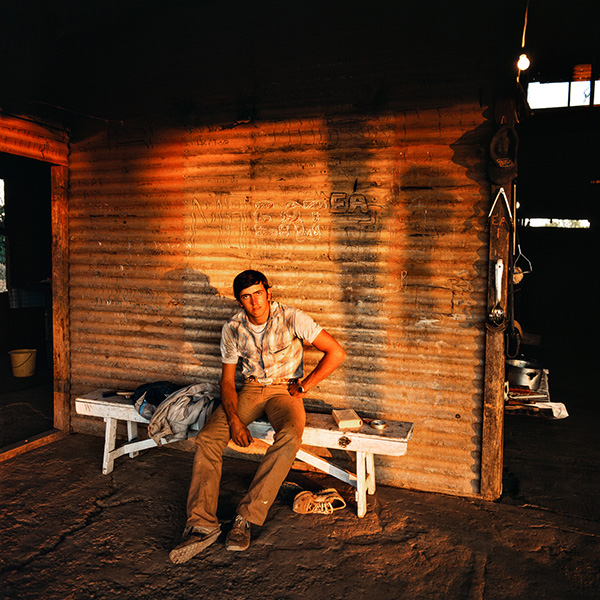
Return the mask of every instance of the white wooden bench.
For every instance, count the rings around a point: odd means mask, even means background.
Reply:
[[[356,470],[355,474],[332,464],[327,460],[300,448],[297,458],[342,481],[356,487],[357,515],[362,518],[367,512],[367,493],[374,494],[376,487],[374,454],[400,456],[406,454],[408,441],[412,438],[413,424],[408,422],[387,421],[387,427],[380,431],[365,424],[358,429],[346,430],[339,429],[331,415],[308,412],[306,416],[306,425],[303,436],[303,445],[356,452]],[[102,397],[107,390],[97,390],[76,398],[76,414],[103,418],[106,424],[102,472],[107,475],[113,471],[115,459],[128,454],[132,458],[138,455],[139,451],[158,446],[152,438],[138,440],[137,423],[148,424],[148,420],[140,415],[135,408],[132,400],[116,395]],[[253,438],[272,444],[274,432],[268,421],[255,421],[248,426]],[[117,421],[126,421],[128,442],[116,447]],[[160,444],[170,443],[163,439]]]

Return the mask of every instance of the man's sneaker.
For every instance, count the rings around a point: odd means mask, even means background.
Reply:
[[[230,551],[244,551],[249,548],[251,535],[250,528],[250,524],[246,519],[239,515],[237,515],[233,526],[226,539],[226,549]]]
[[[185,529],[182,540],[170,553],[169,556],[172,562],[178,564],[183,563],[196,555],[216,541],[220,533],[220,527],[213,528],[200,527],[196,526]]]
[[[295,498],[293,504],[293,511],[300,514],[307,514],[311,513],[318,514],[330,514],[337,510],[344,508],[346,504],[335,488],[330,488],[317,493],[313,493],[309,491],[300,492]]]

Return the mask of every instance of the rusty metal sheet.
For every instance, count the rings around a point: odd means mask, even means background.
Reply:
[[[30,119],[0,115],[0,151],[39,160],[58,165],[68,165],[68,137],[67,132],[35,122]]]
[[[70,249],[72,390],[76,395],[97,387],[130,388],[152,380],[167,379],[184,384],[206,378],[217,381],[220,370],[218,342],[222,325],[237,307],[230,286],[235,274],[248,267],[262,270],[272,279],[275,299],[304,309],[345,345],[349,359],[312,394],[307,404],[318,410],[352,407],[364,415],[413,421],[416,429],[406,455],[400,459],[379,457],[383,482],[399,486],[464,495],[478,494],[481,435],[485,301],[487,286],[486,238],[484,234],[486,197],[484,141],[486,126],[481,107],[467,105],[376,116],[285,118],[230,127],[112,132],[109,144],[102,137],[73,145],[70,161]],[[306,350],[308,369],[318,361],[318,352]]]

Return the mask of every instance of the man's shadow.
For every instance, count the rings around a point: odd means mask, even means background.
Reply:
[[[218,383],[221,371],[220,340],[222,326],[240,307],[234,299],[222,296],[216,288],[210,284],[210,278],[204,273],[187,267],[168,271],[162,276],[162,283],[168,291],[169,296],[167,310],[161,322],[171,330],[171,338],[177,341],[172,363],[176,370],[169,378],[188,383],[206,380],[214,384]]]

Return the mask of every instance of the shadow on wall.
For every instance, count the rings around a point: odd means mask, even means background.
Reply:
[[[471,467],[474,477],[471,483],[474,493],[480,493],[481,481],[481,451],[485,365],[485,325],[487,318],[487,293],[489,238],[489,231],[487,216],[491,201],[490,197],[491,189],[487,174],[488,153],[487,149],[495,128],[490,120],[490,111],[484,113],[487,121],[463,135],[450,146],[453,152],[453,162],[466,168],[466,176],[478,185],[471,193],[479,195],[479,201],[472,203],[473,211],[465,220],[461,234],[465,235],[474,230],[481,244],[477,252],[478,257],[471,269],[474,278],[471,286],[471,293],[474,297],[466,308],[468,318],[459,326],[478,329],[478,342],[474,350],[474,356],[479,366],[476,370],[470,387],[473,391],[472,400],[473,405],[472,414],[474,418],[472,444],[479,449],[471,453],[473,460]]]
[[[210,285],[210,278],[202,272],[189,267],[167,271],[161,280],[170,288],[169,311],[172,316],[164,317],[160,324],[170,329],[174,327],[180,332],[176,337],[175,360],[178,374],[187,381],[196,381],[200,378],[218,379],[221,371],[220,340],[222,326],[240,307],[234,299],[221,296],[216,288]]]
[[[338,251],[333,255],[342,298],[338,303],[345,335],[343,341],[349,357],[346,361],[343,380],[345,401],[360,413],[374,415],[385,408],[382,380],[387,367],[381,356],[387,345],[387,331],[382,314],[384,307],[384,275],[381,271],[382,253],[380,234],[382,229],[377,193],[378,182],[374,180],[370,165],[373,159],[372,132],[367,123],[357,119],[352,126],[352,148],[344,148],[339,144],[331,145],[325,152],[329,181],[332,236]],[[335,119],[328,120],[328,137],[333,140],[343,140],[349,133],[337,130]],[[350,151],[351,155],[339,156]]]

